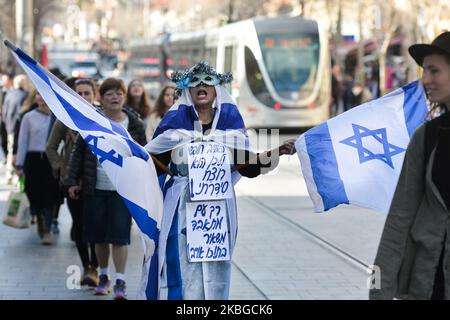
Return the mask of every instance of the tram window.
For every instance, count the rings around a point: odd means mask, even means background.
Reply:
[[[217,50],[216,48],[210,48],[206,51],[208,51],[207,56],[207,60],[212,67],[215,68],[216,68],[216,64]]]
[[[225,52],[224,67],[224,71],[227,72],[231,72],[232,70],[232,56],[233,50],[232,46],[228,46],[226,47],[225,48]]]
[[[212,61],[212,65],[215,69],[217,67],[216,63],[217,59],[217,48],[213,48],[212,51],[212,55],[211,59]]]
[[[193,49],[192,52],[192,60],[195,61],[200,61],[200,50],[198,49]]]
[[[233,53],[233,47],[231,46],[226,46],[225,49],[224,69],[225,72],[232,72]],[[231,84],[229,83],[225,85],[225,87],[230,93],[231,91]]]
[[[238,47],[234,46],[232,48],[232,72],[236,71],[237,52],[237,48]]]
[[[275,102],[272,98],[267,88],[265,83],[261,72],[256,59],[252,51],[247,47],[245,47],[245,59],[246,77],[250,88],[255,97],[262,103],[268,106],[273,106]]]
[[[206,57],[206,52],[203,50],[197,50],[196,58],[196,62],[200,61],[204,61]]]
[[[205,52],[205,59],[208,63],[210,61],[209,56],[210,58],[210,49],[206,49]]]
[[[277,93],[285,99],[295,100],[309,97],[313,91],[317,81],[320,50],[319,38],[317,34],[312,35],[304,34],[259,34],[259,41],[261,46],[262,58],[269,77]]]

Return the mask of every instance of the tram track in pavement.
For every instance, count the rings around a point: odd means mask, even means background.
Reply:
[[[302,233],[306,235],[312,240],[333,254],[337,256],[346,262],[355,267],[366,274],[371,265],[355,255],[349,252],[337,245],[307,228],[303,226],[297,222],[285,216],[277,210],[269,206],[261,201],[256,198],[258,197],[251,196],[244,193],[240,192],[240,195],[246,198],[252,203],[262,209],[267,214],[277,218],[284,222],[291,227],[301,231]]]
[[[254,196],[247,195],[241,192],[242,195],[258,206],[262,208],[266,211],[288,223],[301,231],[306,234],[315,241],[319,244],[358,268],[362,268],[367,273],[367,269],[371,267],[371,265],[360,258],[342,248],[336,244],[334,244],[330,241],[308,229],[297,222],[287,217],[281,213],[277,210],[265,204]],[[294,174],[298,174],[303,180],[303,174],[299,166],[298,171],[296,171],[285,167],[281,167],[278,169],[284,173]]]
[[[259,288],[255,283],[255,282],[251,280],[251,279],[245,272],[242,268],[240,268],[238,264],[233,260],[232,259],[232,264],[246,279],[264,298],[264,300],[270,300],[268,296],[264,293],[264,291]]]

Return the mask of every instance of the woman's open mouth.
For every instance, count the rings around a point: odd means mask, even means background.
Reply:
[[[205,98],[207,95],[207,94],[206,90],[199,90],[197,93],[197,97],[201,98]]]

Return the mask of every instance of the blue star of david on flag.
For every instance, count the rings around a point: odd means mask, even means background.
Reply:
[[[382,161],[394,169],[392,157],[405,151],[405,149],[399,147],[389,143],[387,137],[386,128],[371,130],[362,126],[356,124],[352,124],[354,135],[339,142],[355,148],[359,151],[358,152],[360,164],[372,160],[378,160]],[[384,153],[380,154],[376,154],[371,151],[363,146],[363,137],[369,137],[372,137],[382,144]]]

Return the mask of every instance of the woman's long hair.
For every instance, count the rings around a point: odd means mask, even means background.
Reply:
[[[35,88],[27,97],[22,104],[21,113],[27,112],[26,111],[30,110],[33,105],[36,104],[36,96],[38,92]]]
[[[166,92],[169,89],[173,89],[173,90],[177,89],[173,86],[171,85],[166,85],[162,90],[159,95],[155,103],[155,106],[153,110],[152,109],[152,114],[155,113],[161,118],[163,117],[165,113],[171,106],[166,106],[164,102],[164,96]]]
[[[141,96],[137,105],[136,106],[134,98],[131,94],[131,87],[134,82],[138,82],[142,85],[141,81],[137,79],[133,79],[129,84],[126,97],[125,105],[126,105],[133,108],[140,115],[142,119],[146,119],[149,115],[151,110],[150,105],[150,100],[145,90],[145,88],[142,95]]]

